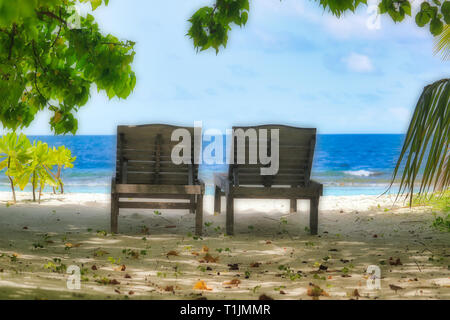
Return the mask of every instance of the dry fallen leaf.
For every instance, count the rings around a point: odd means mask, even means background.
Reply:
[[[117,285],[121,283],[115,279],[111,279],[113,280],[109,280],[109,284],[113,285]]]
[[[130,292],[127,294],[132,295],[134,294],[134,291],[128,291]]]
[[[178,256],[178,252],[173,250],[169,251],[166,255],[167,257],[170,256]]]
[[[397,290],[401,290],[403,289],[402,287],[391,284],[389,284],[390,289],[395,290],[393,291],[397,292]]]
[[[255,263],[251,263],[250,266],[251,267],[255,268],[260,267],[261,263],[257,262],[253,262]]]
[[[329,296],[329,294],[328,293],[318,286],[312,283],[310,283],[307,291],[307,295],[317,299],[320,296]]]
[[[172,286],[166,286],[164,289],[164,291],[171,292],[173,292],[174,291],[174,287]]]
[[[208,253],[209,252],[209,248],[207,246],[203,245],[201,251],[201,253]]]
[[[390,263],[388,264],[395,266],[402,265],[402,261],[401,263],[400,258],[398,258],[395,260],[391,257],[390,257],[388,262]]]
[[[208,253],[207,252],[201,261],[203,261],[207,263],[216,263],[219,259],[219,257],[214,257]]]
[[[204,281],[199,281],[194,285],[193,289],[200,290],[212,290],[211,288],[207,287],[206,282]]]
[[[97,271],[97,266],[95,265],[94,265],[90,268],[95,271],[96,269]]]
[[[199,253],[195,251],[192,251],[191,254],[195,256],[199,256]]]
[[[261,294],[259,297],[259,300],[274,300],[273,298],[265,294]]]
[[[226,281],[222,284],[224,285],[228,285],[236,287],[242,282],[238,279],[233,279],[229,281]]]
[[[115,268],[114,267],[114,271],[122,271],[122,272],[126,270],[126,266],[124,265],[120,265],[122,266],[119,266]]]

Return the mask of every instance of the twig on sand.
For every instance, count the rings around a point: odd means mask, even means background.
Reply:
[[[269,219],[275,221],[277,221],[278,223],[279,220],[265,216],[264,217],[264,218]]]
[[[422,272],[422,271],[419,265],[415,259],[414,261],[420,272]]]

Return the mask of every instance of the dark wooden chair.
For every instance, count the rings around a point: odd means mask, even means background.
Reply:
[[[200,151],[194,149],[194,127],[181,127],[159,124],[131,126],[117,126],[117,147],[116,172],[111,185],[111,231],[118,234],[118,223],[119,209],[123,208],[150,209],[187,209],[196,214],[195,223],[195,231],[199,236],[202,232],[203,216],[203,198],[205,186],[198,178],[198,166],[194,161],[194,157],[198,156]],[[171,141],[172,132],[180,127],[190,131],[191,141],[191,164],[175,164],[171,158],[172,149],[180,141]],[[150,201],[154,199],[164,199],[169,201],[162,202]],[[177,199],[178,201],[170,203],[170,199]]]
[[[273,175],[261,175],[260,168],[268,165],[248,163],[248,155],[252,152],[249,148],[249,143],[245,144],[246,164],[237,164],[238,143],[234,135],[231,158],[235,161],[229,165],[228,175],[215,174],[214,181],[215,187],[214,212],[220,212],[222,195],[226,196],[226,232],[230,235],[234,233],[234,199],[243,198],[258,199],[290,199],[290,212],[297,212],[297,199],[310,199],[310,231],[314,236],[318,231],[318,211],[319,199],[323,192],[323,185],[310,179],[316,140],[316,129],[299,128],[280,125],[264,125],[253,127],[233,127],[233,132],[237,129],[279,129],[279,171]],[[268,130],[267,139],[268,145],[270,145],[270,131]]]

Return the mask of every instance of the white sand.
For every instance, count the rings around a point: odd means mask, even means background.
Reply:
[[[109,195],[91,194],[43,195],[41,204],[29,202],[30,193],[18,193],[18,204],[8,206],[12,194],[0,191],[0,298],[59,299],[85,299],[96,298],[124,299],[194,299],[204,297],[211,299],[257,299],[263,293],[275,299],[311,299],[307,292],[311,282],[319,286],[328,293],[319,299],[450,299],[450,263],[449,254],[450,234],[437,231],[430,227],[433,216],[430,208],[416,207],[411,209],[399,204],[393,205],[393,196],[328,196],[320,199],[319,236],[311,236],[305,227],[309,224],[308,201],[299,201],[299,213],[288,214],[289,202],[281,200],[236,200],[235,237],[224,236],[225,214],[212,215],[212,196],[205,197],[205,236],[201,239],[193,238],[194,216],[186,211],[162,210],[162,216],[155,215],[152,210],[122,210],[119,220],[120,235],[109,235]],[[53,272],[43,266],[55,258],[62,259],[54,264],[76,265],[84,269],[81,290],[69,290],[66,285],[67,273]],[[381,289],[373,290],[366,286],[366,270],[369,265],[378,265],[381,270]],[[216,262],[203,262],[205,254],[200,252],[205,245]],[[202,279],[211,290],[194,290],[193,285]],[[291,280],[288,271],[279,269],[281,265],[290,267],[291,275],[301,274]],[[100,279],[118,281],[114,284],[99,284]],[[395,262],[399,258],[402,265],[389,265],[391,256]],[[240,279],[238,286],[225,283],[233,279]],[[140,257],[132,257],[126,249],[137,251]],[[238,264],[238,270],[230,270],[228,264]],[[329,269],[318,272],[320,263]],[[106,237],[97,230],[108,230]],[[179,255],[166,255],[173,250]],[[353,296],[356,288],[360,297]],[[127,268],[120,272],[122,264]]]

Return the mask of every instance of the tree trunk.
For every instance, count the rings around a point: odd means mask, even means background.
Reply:
[[[13,181],[11,177],[8,172],[8,178],[10,182],[11,187],[13,196],[13,201],[15,205],[16,202],[16,196],[15,192],[14,185]],[[9,170],[10,166],[10,156],[8,159],[8,165],[7,169]]]
[[[64,194],[64,189],[61,177],[61,171],[62,167],[60,166],[58,166],[58,169],[57,176],[59,180],[59,182],[61,189],[61,194]]]
[[[10,181],[12,191],[13,197],[13,202],[16,203],[16,196],[15,192],[14,185],[12,178],[8,175],[8,177]]]
[[[42,190],[42,186],[41,184],[39,191],[38,204],[40,204]]]
[[[36,174],[34,170],[33,174],[32,187],[33,198],[33,202],[36,202],[35,190],[36,178]]]

